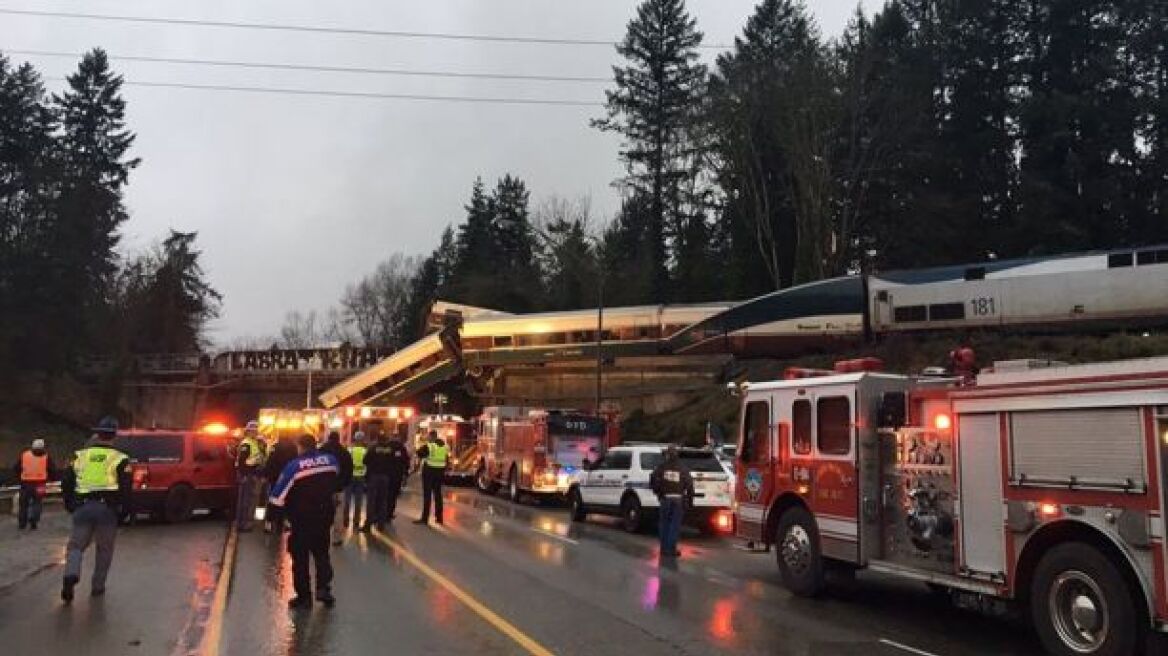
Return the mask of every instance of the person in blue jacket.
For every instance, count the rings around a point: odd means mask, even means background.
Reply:
[[[289,523],[288,550],[291,556],[295,597],[288,602],[291,609],[310,608],[313,602],[312,583],[309,572],[309,557],[315,565],[316,581],[315,595],[317,600],[329,607],[336,603],[331,588],[333,574],[330,558],[330,532],[335,512],[334,495],[337,489],[341,466],[333,455],[318,450],[315,439],[310,435],[303,435],[297,441],[298,456],[285,466],[271,491],[270,502],[282,510]]]

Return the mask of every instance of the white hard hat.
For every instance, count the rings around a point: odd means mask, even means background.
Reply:
[[[45,442],[42,438],[37,438],[32,441],[31,448],[35,450],[41,450],[45,449]]]

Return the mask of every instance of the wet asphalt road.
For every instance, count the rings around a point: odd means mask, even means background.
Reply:
[[[258,532],[240,535],[233,578],[222,614],[222,633],[212,654],[300,655],[383,654],[527,654],[532,644],[554,654],[782,654],[883,656],[913,653],[1032,655],[1040,650],[1022,625],[950,608],[919,585],[867,574],[817,600],[795,599],[779,586],[772,554],[749,553],[735,547],[735,541],[686,535],[678,563],[658,563],[653,536],[627,535],[604,517],[572,525],[563,509],[552,506],[519,506],[458,488],[450,492],[445,528],[411,525],[418,511],[415,495],[403,497],[396,522],[383,536],[349,535],[344,546],[334,550],[336,608],[291,612],[285,606],[292,593],[287,559],[278,540]],[[199,636],[205,620],[219,609],[208,608],[224,533],[220,524],[207,521],[179,527],[159,526],[132,529],[122,533],[110,594],[100,602],[89,599],[84,585],[73,608],[63,609],[58,601],[59,567],[0,593],[0,650],[4,654],[182,654]],[[471,600],[435,581],[435,573]],[[483,610],[512,629],[484,618]],[[417,556],[403,556],[390,543]]]

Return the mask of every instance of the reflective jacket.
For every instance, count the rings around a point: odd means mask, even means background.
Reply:
[[[356,479],[364,479],[366,474],[365,458],[367,449],[364,445],[353,445],[350,449],[353,465],[353,477]]]
[[[43,450],[39,452],[30,449],[23,452],[14,469],[19,480],[23,483],[35,484],[47,482],[52,477],[54,466],[51,457]]]
[[[448,458],[448,448],[443,441],[440,439],[433,442],[429,442],[421,447],[418,451],[418,455],[424,462],[425,466],[438,469],[443,469],[446,467]]]
[[[129,499],[132,483],[129,457],[106,441],[93,441],[91,445],[76,452],[72,466],[66,469],[62,478],[62,491],[67,507],[75,506],[79,497],[103,500],[110,503],[125,504]]]

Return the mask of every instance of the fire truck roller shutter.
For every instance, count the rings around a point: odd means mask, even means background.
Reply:
[[[1073,480],[1077,485],[1116,488],[1135,487],[1131,491],[1146,491],[1147,481],[1140,409],[1120,407],[1013,412],[1010,416],[1010,426],[1012,459],[1010,472],[1012,481],[1042,485],[1068,485]]]
[[[961,537],[963,565],[972,571],[984,574],[1002,574],[1005,570],[1004,533],[1003,529],[999,417],[998,413],[960,415],[958,441],[961,490]]]

